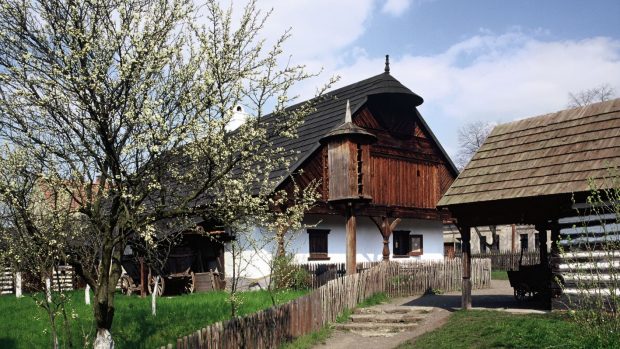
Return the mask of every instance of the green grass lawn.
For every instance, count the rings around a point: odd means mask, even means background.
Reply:
[[[491,272],[491,276],[492,280],[508,280],[508,276],[506,271],[496,270]]]
[[[518,315],[497,311],[469,311],[458,311],[451,315],[447,323],[442,327],[419,337],[414,343],[407,342],[399,346],[398,349],[409,349],[432,348],[437,349],[482,348],[586,348],[601,348],[600,344],[596,343],[595,339],[586,337],[577,325],[561,314],[530,314]],[[620,342],[617,346],[611,345],[606,348],[620,348]]]
[[[230,306],[227,300],[227,295],[224,291],[158,298],[157,317],[151,316],[150,299],[118,294],[115,299],[116,309],[112,331],[117,348],[153,348],[169,343],[176,343],[176,338],[201,328],[209,324],[230,318]],[[37,306],[30,296],[19,299],[9,295],[0,297],[0,348],[38,348],[51,347],[51,338],[49,334],[49,322],[45,311]],[[78,316],[72,325],[72,337],[77,348],[82,348],[84,335],[88,334],[92,343],[94,333],[91,307],[84,304],[84,291],[70,292],[69,310]],[[240,315],[248,314],[272,305],[269,295],[266,291],[241,293],[242,304],[239,311]],[[307,291],[287,291],[276,294],[278,303],[283,303],[304,295]]]

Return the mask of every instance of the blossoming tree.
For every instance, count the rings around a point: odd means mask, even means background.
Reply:
[[[162,240],[161,230],[179,231],[190,227],[196,215],[231,227],[249,216],[259,220],[268,210],[268,199],[275,179],[265,174],[283,166],[288,158],[273,141],[295,136],[296,129],[314,106],[310,104],[286,110],[294,99],[289,92],[294,84],[311,76],[300,66],[286,64],[281,46],[289,34],[285,33],[270,46],[260,35],[267,16],[251,0],[235,18],[230,8],[222,8],[216,0],[196,5],[193,0],[4,0],[0,8],[0,161],[11,166],[0,165],[0,204],[11,219],[3,219],[1,231],[19,240],[20,235],[55,248],[94,291],[93,311],[97,329],[95,348],[110,348],[115,346],[110,333],[115,310],[115,288],[121,274],[121,255],[130,241],[141,241],[148,250]],[[236,130],[228,131],[235,106],[242,104],[251,116]],[[43,206],[53,216],[63,217],[62,223],[52,227],[36,217]],[[14,244],[4,257],[10,259],[34,249],[19,251],[20,245]],[[44,188],[53,188],[54,197],[63,197],[64,205],[50,205],[50,195]],[[22,183],[36,183],[25,197]],[[18,268],[22,258],[11,259]],[[265,118],[266,107],[272,113]]]

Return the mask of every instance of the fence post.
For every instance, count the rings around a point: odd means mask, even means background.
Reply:
[[[90,305],[91,304],[90,295],[90,286],[87,284],[85,288],[85,303],[86,305]]]
[[[21,272],[16,272],[15,275],[15,294],[17,298],[21,298],[23,296],[22,287],[22,276]]]

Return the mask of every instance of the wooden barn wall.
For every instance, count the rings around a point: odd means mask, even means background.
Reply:
[[[440,166],[438,170],[440,190],[441,196],[447,191],[453,182],[454,182],[455,178],[450,169],[445,164]]]
[[[371,156],[371,180],[370,193],[373,199],[373,203],[391,205],[410,207],[429,208],[434,208],[440,197],[438,171],[439,166],[434,164],[425,164],[385,157],[375,156]]]
[[[294,176],[296,183],[302,188],[306,187],[314,180],[321,181],[321,185],[318,189],[321,196],[321,200],[327,201],[328,195],[329,179],[327,175],[327,165],[326,167],[328,153],[327,148],[328,147],[322,146],[309,158],[302,164],[297,172]],[[290,178],[287,178],[280,187],[288,192],[292,192],[293,184]]]

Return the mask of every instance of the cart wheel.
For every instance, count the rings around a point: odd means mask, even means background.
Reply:
[[[524,301],[527,299],[527,295],[528,291],[527,289],[520,285],[520,286],[514,288],[514,296],[517,301]]]
[[[124,295],[128,295],[128,296],[132,295],[134,287],[132,279],[127,275],[123,275],[120,280],[120,283],[121,291]]]
[[[193,293],[194,293],[195,289],[196,278],[194,272],[191,272],[190,275],[190,279],[188,282],[185,287],[185,291],[190,294]]]
[[[164,293],[165,287],[165,280],[164,278],[160,276],[159,281],[157,286],[156,295],[161,297]],[[149,272],[148,279],[148,290],[150,294],[153,294],[154,290],[153,290],[155,285],[156,277],[150,273]]]

